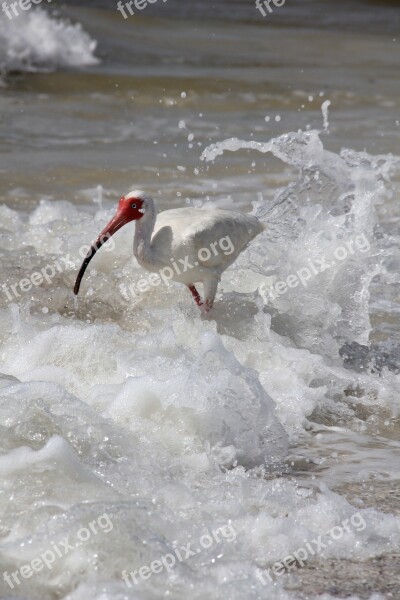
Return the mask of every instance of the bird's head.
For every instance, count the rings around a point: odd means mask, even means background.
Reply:
[[[95,254],[101,247],[104,243],[120,229],[129,222],[143,218],[148,212],[152,212],[153,204],[152,199],[140,190],[135,190],[130,192],[125,196],[120,199],[116,214],[102,231],[90,249],[83,262],[77,277],[74,289],[74,294],[77,295],[79,291],[81,281],[88,265]]]
[[[142,190],[135,190],[130,192],[125,196],[122,197],[119,202],[117,212],[115,216],[109,225],[116,219],[122,219],[123,223],[121,227],[125,224],[133,220],[137,220],[143,217],[149,207],[149,198]]]

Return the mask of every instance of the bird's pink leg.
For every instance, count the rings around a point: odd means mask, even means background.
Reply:
[[[193,297],[197,305],[197,306],[201,307],[203,304],[199,293],[194,285],[189,285],[187,286]]]

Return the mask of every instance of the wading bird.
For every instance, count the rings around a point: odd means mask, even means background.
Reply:
[[[108,224],[91,247],[81,266],[74,288],[74,294],[78,294],[82,278],[89,263],[99,248],[122,227],[132,221],[136,221],[134,241],[134,254],[139,264],[148,271],[158,273],[163,280],[173,279],[186,285],[190,291],[196,303],[205,312],[209,312],[213,305],[221,275],[235,260],[252,239],[265,229],[265,225],[255,217],[235,211],[218,209],[179,208],[163,211],[157,215],[154,200],[142,191],[135,190],[120,199],[116,215]],[[203,283],[204,297],[203,303],[195,285],[199,282]]]

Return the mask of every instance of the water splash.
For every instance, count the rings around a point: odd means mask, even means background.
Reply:
[[[267,223],[269,233],[267,245],[265,240],[255,240],[245,257],[241,257],[236,268],[250,262],[254,271],[266,277],[273,275],[274,280],[263,284],[262,292],[267,305],[277,312],[274,325],[299,345],[322,355],[338,359],[341,344],[355,342],[366,344],[371,328],[369,317],[369,287],[373,278],[382,268],[382,258],[379,254],[374,234],[376,222],[376,207],[389,198],[393,191],[390,177],[400,163],[392,155],[376,157],[346,149],[337,154],[324,148],[318,130],[290,132],[265,142],[247,141],[231,138],[209,146],[203,151],[201,159],[210,163],[227,151],[237,152],[243,149],[272,154],[298,171],[298,178],[285,188],[278,191],[270,203],[260,199],[255,204],[256,215]],[[324,125],[327,126],[327,101],[324,108]],[[326,267],[317,269],[322,260]],[[276,283],[283,292],[277,292]],[[362,245],[357,251],[355,243]]]
[[[325,100],[327,101],[324,101],[321,107],[322,114],[323,116],[323,123],[324,131],[329,132],[328,110],[331,103],[329,100]]]

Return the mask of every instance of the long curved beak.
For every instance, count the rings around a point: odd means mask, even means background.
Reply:
[[[74,294],[78,296],[81,282],[87,267],[94,256],[104,243],[121,228],[131,220],[126,218],[123,212],[119,211],[107,225],[99,235],[97,239],[91,247],[82,264],[77,277],[74,288]]]

